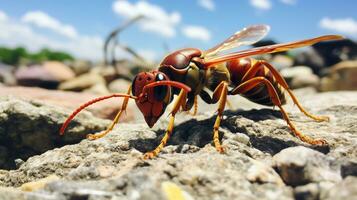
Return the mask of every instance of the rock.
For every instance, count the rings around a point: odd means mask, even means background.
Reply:
[[[0,96],[5,96],[9,95],[14,96],[25,99],[32,100],[40,101],[44,103],[62,107],[67,109],[72,112],[74,110],[84,103],[88,101],[100,97],[97,95],[86,93],[81,93],[62,91],[49,90],[37,88],[19,87],[0,87]],[[97,117],[105,119],[113,119],[120,108],[122,103],[122,99],[118,98],[112,98],[92,105],[85,110],[87,110]],[[140,116],[133,101],[130,101],[127,108],[127,114],[122,117],[120,121],[128,122],[133,120]]]
[[[178,199],[185,200],[192,200],[194,199],[190,194],[183,190],[174,183],[170,182],[166,181],[168,182],[164,182],[161,184],[163,192],[168,200],[174,200]]]
[[[291,88],[294,89],[305,87],[317,87],[319,83],[319,77],[315,75],[309,67],[303,66],[297,66],[290,68],[286,68],[281,71],[282,76],[283,76]]]
[[[81,91],[92,87],[95,85],[100,84],[105,84],[105,81],[103,77],[95,73],[85,73],[87,74],[83,74],[73,79],[67,81],[60,84],[58,88],[61,90]]]
[[[332,188],[333,188],[335,184],[330,182],[320,182],[318,183],[310,183],[306,185],[296,187],[294,190],[294,195],[296,199],[303,200],[316,200],[323,199],[325,198],[321,198],[321,195]]]
[[[11,97],[0,97],[0,137],[2,152],[0,160],[5,162],[0,162],[0,168],[14,168],[15,164],[14,160],[20,158],[24,160],[33,155],[42,153],[48,150],[68,144],[75,143],[85,138],[86,134],[101,130],[105,128],[108,122],[94,117],[86,111],[80,115],[70,125],[65,136],[61,137],[59,134],[60,127],[69,114],[68,109],[66,113],[62,108],[50,106],[34,101],[28,102]]]
[[[3,83],[8,86],[12,86],[16,84],[16,80],[13,74],[14,70],[15,72],[15,67],[7,65],[0,63],[0,83]]]
[[[99,84],[96,84],[92,86],[91,87],[84,90],[82,91],[85,92],[94,94],[103,95],[108,95],[110,93],[108,89],[105,84],[101,83],[97,83]]]
[[[314,74],[321,75],[322,72],[326,67],[324,59],[316,50],[312,48],[309,48],[305,51],[303,51],[297,54],[294,59],[294,63],[293,66],[309,66],[309,68],[311,68]]]
[[[20,186],[20,189],[23,191],[32,192],[30,191],[35,191],[41,189],[43,189],[45,185],[46,185],[54,181],[59,180],[59,179],[60,178],[55,175],[51,175],[47,177],[36,181],[34,182],[29,182],[24,184]]]
[[[270,62],[270,64],[272,64],[276,69],[280,71],[281,70],[283,69],[292,67],[294,61],[293,60],[293,59],[285,55],[275,55]]]
[[[247,175],[247,179],[252,182],[263,183],[273,183],[277,185],[283,186],[284,184],[282,180],[276,172],[271,167],[266,164],[259,162],[255,162],[248,170]]]
[[[28,86],[36,86],[51,89],[56,89],[60,82],[62,82],[74,78],[75,74],[69,67],[60,62],[54,61],[48,61],[42,65],[38,65],[26,67],[20,67],[15,73],[16,78],[19,85]]]
[[[119,76],[116,71],[114,67],[108,66],[95,66],[97,67],[93,67],[90,72],[96,74],[97,74],[104,78],[105,82],[108,83],[118,78]]]
[[[273,157],[274,162],[274,166],[286,184],[294,186],[301,185],[312,182],[321,182],[325,181],[334,182],[338,182],[342,180],[340,168],[337,164],[333,162],[334,158],[330,158],[319,152],[308,148],[302,147],[291,147],[281,151]]]
[[[28,199],[32,194],[67,199],[166,199],[172,194],[184,194],[195,199],[278,199],[317,198],[321,199],[336,197],[331,189],[346,187],[340,195],[346,195],[345,199],[353,198],[354,180],[350,181],[350,177],[354,175],[354,164],[357,159],[356,143],[357,92],[333,92],[317,94],[300,89],[297,96],[306,109],[316,114],[324,114],[330,116],[331,122],[315,122],[307,118],[289,102],[285,107],[296,126],[301,132],[312,137],[326,139],[329,144],[328,148],[318,147],[306,144],[294,137],[278,111],[248,103],[242,98],[230,97],[232,105],[240,106],[238,110],[228,110],[224,112],[222,124],[219,129],[222,144],[226,150],[225,154],[218,154],[212,143],[212,130],[215,119],[214,110],[217,106],[199,104],[199,115],[194,118],[183,113],[178,114],[174,131],[167,145],[155,159],[143,160],[143,153],[154,149],[159,143],[168,125],[168,111],[151,130],[142,120],[129,124],[119,123],[111,133],[100,139],[94,141],[84,140],[78,143],[51,150],[28,159],[17,169],[9,170],[0,170],[0,185],[4,187],[18,187],[28,182],[33,182],[52,175],[59,176],[59,180],[48,183],[40,190],[24,194]],[[296,177],[300,182],[294,186],[287,184],[286,177],[275,161],[281,155],[293,165],[291,169],[301,166],[302,171],[293,171],[298,174],[304,172],[307,176]],[[260,109],[251,109],[251,105]],[[0,192],[0,198],[6,194]],[[22,192],[16,188],[15,193]],[[291,177],[292,173],[285,173]]]
[[[77,76],[83,74],[88,73],[90,71],[92,64],[90,62],[83,60],[77,60],[77,59],[74,61],[69,63],[69,66]]]
[[[252,159],[245,155],[238,152],[228,155],[219,155],[209,143],[201,151],[194,153],[162,153],[158,159],[148,161],[142,160],[142,154],[137,152],[133,147],[144,147],[144,138],[151,140],[155,139],[155,133],[141,125],[123,125],[116,128],[113,132],[100,140],[92,141],[84,140],[79,144],[71,145],[31,158],[17,170],[9,171],[8,175],[0,176],[1,184],[12,184],[16,185],[48,176],[50,172],[67,179],[53,182],[45,186],[45,192],[60,194],[67,196],[84,195],[92,198],[117,197],[132,199],[152,199],[154,194],[156,199],[164,199],[163,196],[167,196],[168,190],[162,188],[168,182],[196,199],[200,197],[229,199],[238,195],[245,199],[251,198],[256,199],[264,197],[268,199],[292,199],[292,191],[280,183],[276,185],[275,181],[267,183],[246,179],[247,172],[252,170],[251,166],[259,162]],[[100,173],[104,165],[111,171],[110,178],[100,178]],[[273,173],[267,177],[277,175],[272,168],[267,167],[266,173]],[[127,149],[127,142],[131,148]],[[141,150],[146,151],[150,148]]]
[[[44,70],[42,66],[38,65],[37,66],[25,67],[21,67],[15,72],[15,76],[17,80],[18,85],[29,86],[36,86],[50,89],[54,89],[58,87],[59,83],[60,82],[48,72]]]
[[[0,187],[0,198],[3,200],[15,200],[13,199],[20,200],[36,199],[51,200],[63,200],[67,199],[63,196],[60,196],[56,194],[41,193],[27,192],[20,191],[16,189],[12,188]]]
[[[335,65],[330,68],[328,73],[327,76],[322,78],[321,83],[319,88],[321,91],[325,91],[346,90],[356,90],[357,88],[357,82],[356,78],[357,74],[357,61],[343,61]]]
[[[108,85],[108,87],[111,93],[126,93],[131,84],[129,81],[122,79],[117,79],[113,81]]]
[[[321,199],[336,200],[352,200],[357,198],[357,177],[355,177],[349,176],[341,182],[337,184],[329,190],[325,191],[321,196]]]
[[[325,67],[326,66],[331,66],[342,61],[349,60],[353,60],[357,59],[357,44],[355,41],[348,39],[344,39],[342,40],[330,41],[326,42],[322,42],[315,44],[312,46],[324,60]]]
[[[58,81],[62,82],[63,81],[69,80],[75,77],[75,75],[73,71],[66,65],[61,62],[55,61],[47,61],[43,63],[43,67],[51,76],[55,77]]]

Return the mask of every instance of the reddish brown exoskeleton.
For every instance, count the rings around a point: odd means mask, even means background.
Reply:
[[[206,51],[193,48],[182,49],[174,52],[165,57],[157,70],[139,73],[135,78],[127,94],[115,94],[95,99],[79,107],[66,121],[60,131],[62,135],[65,129],[76,114],[86,107],[96,102],[113,97],[125,97],[121,109],[108,129],[100,133],[87,135],[89,139],[99,139],[111,131],[125,109],[130,98],[135,100],[136,104],[142,113],[149,127],[153,126],[164,112],[167,106],[173,99],[173,95],[178,95],[175,100],[167,130],[159,145],[152,151],[145,154],[144,158],[151,158],[156,156],[166,144],[173,130],[175,114],[181,109],[187,111],[194,107],[194,114],[197,109],[197,95],[208,104],[214,104],[218,102],[218,112],[214,126],[213,141],[218,152],[224,152],[219,140],[219,134],[218,130],[226,103],[227,95],[234,95],[239,94],[254,102],[264,105],[279,107],[283,117],[294,134],[303,141],[315,145],[326,145],[326,141],[322,139],[314,139],[299,132],[289,118],[282,106],[285,102],[284,90],[288,93],[292,100],[305,115],[317,121],[329,121],[327,116],[316,116],[309,113],[303,108],[289,88],[286,82],[276,69],[264,60],[258,60],[248,57],[255,55],[279,52],[310,45],[322,41],[343,39],[337,35],[328,35],[300,41],[266,46],[226,54],[222,52],[244,45],[251,45],[263,38],[269,32],[269,26],[263,25],[255,25],[243,29],[216,46]],[[213,92],[212,96],[208,94],[207,89]]]

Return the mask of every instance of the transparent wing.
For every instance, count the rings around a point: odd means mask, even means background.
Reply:
[[[305,46],[309,46],[322,41],[335,40],[343,39],[345,37],[338,35],[324,35],[326,36],[322,36],[314,38],[298,41],[286,43],[272,45],[264,46],[246,50],[236,52],[224,55],[219,55],[205,58],[205,65],[208,67],[219,63],[224,62],[235,59],[261,54],[273,53],[285,51],[296,48],[304,47]]]
[[[267,25],[255,25],[244,28],[240,31],[236,32],[235,34],[228,38],[226,40],[212,48],[204,52],[205,57],[209,57],[213,56],[222,51],[223,51],[235,48],[240,46],[253,44],[257,42],[266,36],[270,29],[271,28]]]

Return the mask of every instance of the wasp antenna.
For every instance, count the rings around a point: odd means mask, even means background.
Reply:
[[[103,100],[115,97],[126,97],[134,99],[138,98],[137,97],[125,94],[113,94],[111,95],[99,97],[89,101],[86,103],[77,108],[66,120],[62,126],[60,130],[60,135],[63,135],[65,131],[65,130],[72,119],[81,111],[85,108],[93,104]]]
[[[191,88],[184,84],[180,82],[174,81],[156,81],[158,82],[154,82],[147,85],[143,88],[143,92],[144,91],[152,87],[160,86],[165,85],[176,87],[182,89],[186,91],[184,92],[188,92],[187,93],[191,91]]]

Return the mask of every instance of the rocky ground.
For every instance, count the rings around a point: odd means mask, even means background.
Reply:
[[[304,89],[296,92],[303,105],[313,113],[330,116],[331,121],[318,123],[307,118],[290,104],[285,106],[299,130],[315,138],[324,138],[329,142],[328,147],[315,147],[303,143],[293,136],[278,111],[250,103],[240,97],[231,98],[233,107],[225,112],[221,128],[222,142],[227,151],[225,155],[217,153],[212,143],[212,128],[215,118],[212,106],[200,105],[198,115],[194,117],[181,113],[177,118],[174,134],[167,145],[156,159],[148,160],[142,158],[143,153],[153,149],[159,143],[168,122],[166,113],[153,129],[148,128],[142,120],[118,125],[109,135],[96,141],[82,140],[85,134],[101,129],[107,125],[108,121],[95,118],[89,113],[82,114],[71,125],[64,138],[58,136],[58,129],[70,111],[54,106],[50,106],[34,101],[27,101],[9,97],[0,99],[0,141],[2,168],[8,168],[0,171],[0,199],[317,199],[357,199],[357,92],[337,92],[319,93]],[[20,154],[23,152],[32,152],[29,154]]]

